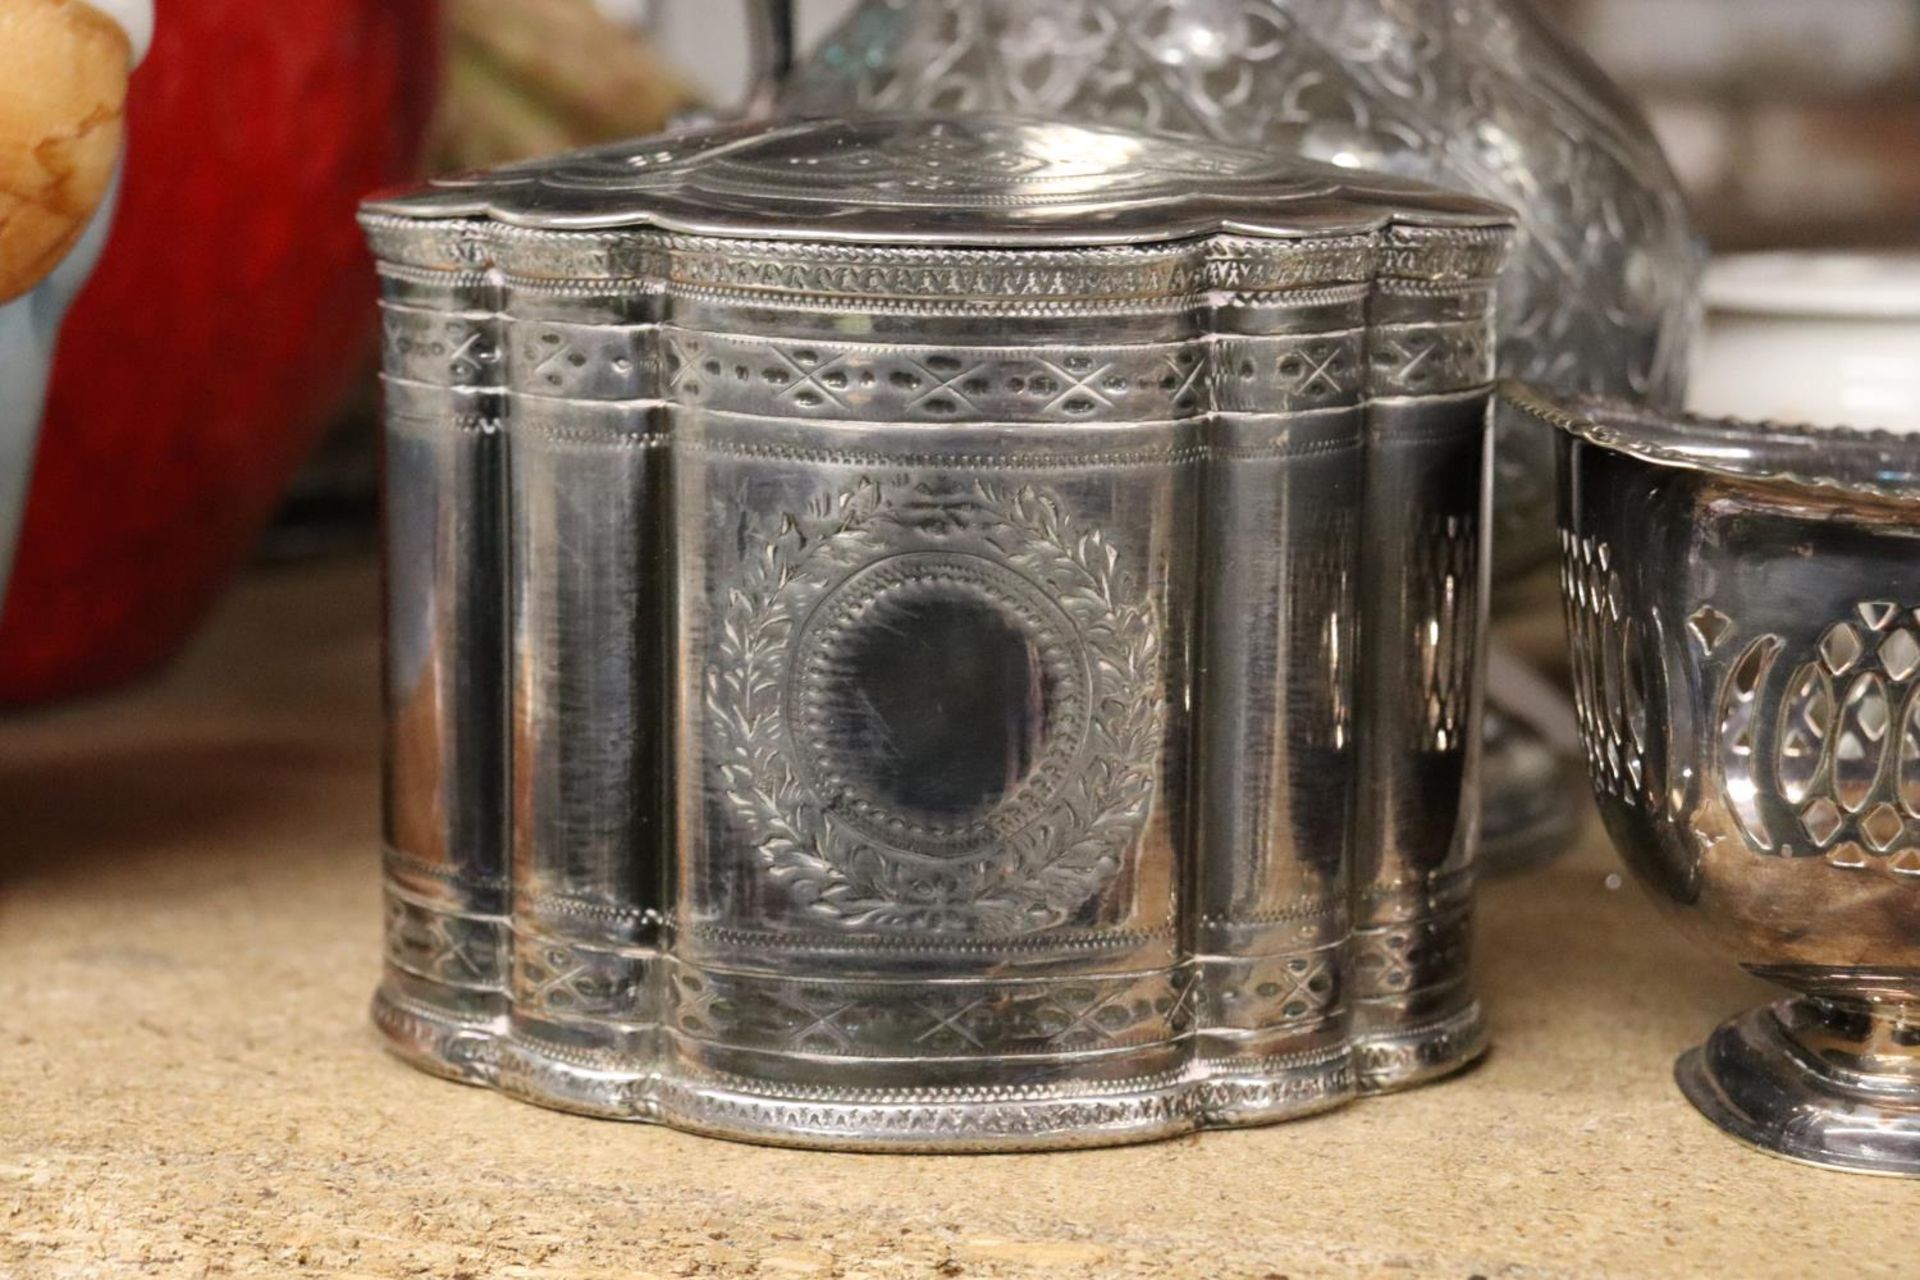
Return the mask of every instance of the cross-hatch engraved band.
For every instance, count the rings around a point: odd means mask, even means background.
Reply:
[[[871,422],[1004,423],[1146,422],[1198,417],[1210,411],[1248,414],[1293,412],[1356,405],[1361,397],[1429,394],[1485,384],[1491,377],[1492,351],[1482,322],[1387,325],[1368,337],[1358,330],[1293,335],[1239,336],[1175,343],[994,347],[785,339],[656,325],[598,325],[548,320],[508,321],[504,375],[509,391],[530,398],[622,402],[654,398],[680,406],[767,417]],[[387,376],[433,386],[482,386],[496,378],[502,355],[485,319],[388,305],[383,309]]]
[[[1273,1032],[1321,1020],[1340,1002],[1339,947],[1239,958],[1212,957],[1145,972],[917,984],[703,968],[651,947],[617,947],[510,929],[503,919],[421,906],[388,893],[388,962],[429,980],[494,990],[510,987],[517,1013],[556,1023],[645,1025],[660,1021],[675,1034],[741,1049],[853,1058],[897,1055],[905,1045],[934,1058],[1074,1055],[1155,1044],[1187,1034],[1202,1019],[1209,1028]],[[655,1004],[653,974],[664,966],[663,1005]]]

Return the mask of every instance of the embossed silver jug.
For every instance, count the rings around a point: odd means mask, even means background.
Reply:
[[[383,279],[389,482],[387,969],[375,1013],[396,1048],[423,1067],[568,1109],[779,1143],[886,1150],[1106,1144],[1290,1117],[1457,1068],[1483,1043],[1466,968],[1493,280],[1511,230],[1498,208],[1399,180],[1109,130],[988,117],[899,117],[731,127],[562,156],[371,203],[363,216]]]
[[[1677,183],[1641,117],[1592,64],[1542,22],[1525,0],[866,0],[786,82],[780,105],[797,113],[898,109],[989,110],[1173,131],[1423,179],[1502,202],[1520,213],[1515,262],[1502,281],[1499,312],[1501,372],[1537,385],[1626,396],[1677,409],[1683,394],[1700,262]],[[1500,435],[1497,552],[1504,576],[1552,556],[1553,459],[1547,434],[1518,425]]]

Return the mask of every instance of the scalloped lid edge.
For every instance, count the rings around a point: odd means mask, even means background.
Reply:
[[[636,228],[740,238],[882,244],[1025,247],[1146,243],[1223,233],[1279,239],[1375,231],[1394,225],[1485,232],[1511,229],[1515,218],[1505,207],[1431,185],[1191,139],[1004,116],[874,115],[727,126],[600,146],[372,197],[362,205],[363,215],[418,219],[481,219],[534,228],[583,231]]]

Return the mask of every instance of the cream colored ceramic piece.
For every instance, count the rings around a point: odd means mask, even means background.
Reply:
[[[101,12],[77,0],[8,0],[0,5],[0,302],[18,296],[40,281],[73,246],[107,192],[120,149],[124,101],[132,50],[125,30]]]
[[[1920,253],[1783,252],[1726,257],[1712,264],[1705,282],[1709,316],[1696,367],[1690,404],[1695,412],[1720,416],[1920,431]]]

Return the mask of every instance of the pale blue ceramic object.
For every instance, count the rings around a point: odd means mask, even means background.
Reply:
[[[66,312],[96,265],[107,240],[118,195],[119,177],[115,181],[74,250],[34,290],[0,307],[0,612],[4,611],[6,592],[22,523],[53,356]]]

